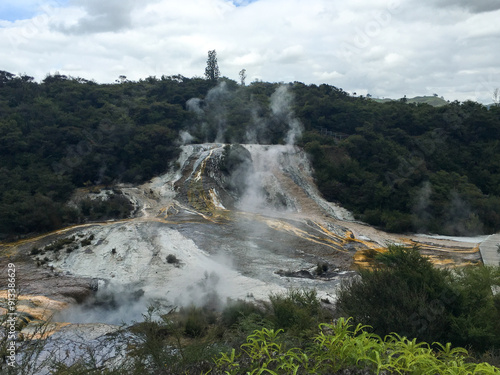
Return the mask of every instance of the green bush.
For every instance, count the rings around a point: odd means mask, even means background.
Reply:
[[[215,323],[216,317],[214,312],[203,308],[194,306],[190,306],[189,308],[181,309],[180,313],[184,316],[184,323],[183,321],[184,328],[184,332],[187,336],[195,338],[203,335],[207,332],[209,325]]]
[[[375,257],[379,268],[360,272],[360,277],[344,282],[338,294],[337,306],[342,316],[352,316],[355,322],[372,326],[375,333],[383,336],[393,332],[406,336],[429,342],[438,341],[451,341],[456,345],[469,346],[476,350],[482,351],[500,345],[500,296],[492,294],[492,288],[496,285],[500,285],[499,268],[472,267],[450,271],[435,268],[428,259],[420,254],[417,248],[406,248],[399,246],[389,246],[388,252]]]
[[[365,330],[370,327],[360,325],[352,326],[349,319],[340,318],[335,324],[321,324],[319,333],[311,337],[307,348],[288,348],[280,335],[282,331],[264,328],[256,331],[247,338],[247,342],[241,346],[238,351],[234,349],[230,352],[222,353],[215,360],[218,370],[228,375],[245,373],[250,374],[332,374],[342,370],[367,373],[428,374],[500,374],[500,370],[486,363],[470,363],[467,350],[459,347],[453,349],[449,343],[445,345],[434,343],[437,349],[432,349],[428,343],[411,340],[396,334],[388,335],[382,338]]]
[[[275,329],[290,329],[296,332],[304,332],[317,326],[318,322],[324,320],[326,312],[322,308],[315,290],[304,290],[290,289],[284,294],[273,294],[269,296],[271,317]]]
[[[224,326],[229,328],[234,326],[240,323],[243,319],[247,318],[251,315],[254,314],[261,317],[265,314],[255,304],[241,300],[235,301],[229,301],[225,308],[223,310],[221,314],[221,321]]]
[[[461,298],[460,310],[452,316],[452,328],[450,340],[459,345],[471,347],[482,352],[494,347],[499,349],[500,345],[500,295],[492,293],[492,289],[500,287],[500,267],[476,266],[471,266],[455,270],[451,275],[451,282],[457,292]]]
[[[447,282],[446,273],[433,267],[429,260],[421,256],[417,248],[406,248],[399,246],[389,246],[388,253],[378,256],[379,268],[373,271],[361,271],[361,277],[350,280],[343,284],[338,295],[337,307],[343,316],[352,316],[356,322],[373,326],[376,333],[383,336],[393,332],[397,332],[408,337],[415,337],[421,340],[429,341],[446,339],[451,325],[450,312],[454,310],[458,301],[456,295]]]

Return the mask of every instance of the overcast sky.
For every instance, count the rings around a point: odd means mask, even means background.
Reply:
[[[180,74],[187,77],[204,76],[208,50],[216,49],[221,75],[237,80],[239,71],[244,68],[247,72],[247,84],[257,79],[270,82],[327,83],[359,94],[395,98],[437,94],[448,100],[474,100],[491,104],[493,90],[500,85],[500,0],[186,0],[0,0],[0,69],[15,73],[25,73],[41,80],[49,73],[58,73],[89,79],[102,83],[114,82],[121,74],[132,80],[155,76]]]

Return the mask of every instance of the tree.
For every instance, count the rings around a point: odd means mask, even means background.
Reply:
[[[205,70],[205,75],[206,79],[213,81],[217,81],[220,75],[219,67],[218,67],[216,50],[212,50],[208,52],[207,66]]]
[[[499,88],[495,88],[493,92],[493,97],[494,105],[498,107],[499,105],[500,107],[500,90]]]
[[[246,73],[246,69],[242,69],[239,73],[241,85],[244,86],[245,86],[245,80],[247,76]]]
[[[0,86],[2,86],[8,82],[14,79],[15,75],[6,71],[1,71],[0,69]]]

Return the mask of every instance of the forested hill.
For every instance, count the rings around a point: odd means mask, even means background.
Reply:
[[[487,108],[475,102],[453,103],[440,107],[408,103],[404,100],[381,103],[362,97],[352,97],[341,89],[327,85],[307,85],[296,82],[283,91],[277,83],[253,82],[245,87],[225,78],[216,81],[178,76],[149,77],[134,83],[123,78],[115,84],[98,84],[93,81],[51,74],[39,84],[27,75],[18,76],[0,70],[0,232],[2,238],[54,229],[68,224],[99,218],[84,207],[69,207],[65,204],[76,187],[110,185],[115,182],[139,183],[165,171],[178,154],[181,142],[283,143],[289,134],[290,127],[303,128],[302,136],[296,141],[310,153],[316,172],[318,186],[327,199],[339,202],[364,221],[392,231],[426,231],[450,234],[487,233],[500,230],[500,107]],[[102,209],[102,217],[126,215],[126,205],[117,200]]]

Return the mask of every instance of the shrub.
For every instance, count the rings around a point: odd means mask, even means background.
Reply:
[[[32,247],[30,254],[33,255],[38,255],[40,253],[40,249],[39,249],[35,247],[33,249]]]
[[[180,263],[179,259],[174,255],[173,254],[169,254],[166,258],[167,263],[170,264],[174,264],[176,265]]]
[[[500,348],[500,295],[492,293],[492,289],[500,287],[500,267],[476,266],[469,266],[454,271],[450,276],[452,284],[459,295],[461,303],[460,308],[452,317],[452,328],[450,340],[459,345],[469,345],[476,350],[483,351],[493,347]]]
[[[133,209],[133,206],[127,197],[120,193],[113,194],[108,194],[107,200],[86,198],[81,200],[78,204],[80,215],[80,221],[95,221],[111,219],[120,219],[129,217]]]
[[[280,328],[291,329],[297,332],[303,332],[316,326],[318,322],[322,320],[325,312],[321,309],[321,305],[315,290],[299,290],[291,289],[285,294],[273,294],[269,296],[270,300],[270,307],[272,315],[272,320],[275,328]]]
[[[335,324],[321,324],[319,333],[315,334],[306,349],[296,348],[288,349],[281,337],[282,330],[275,330],[263,328],[248,336],[246,343],[240,346],[241,350],[222,353],[215,360],[217,369],[226,374],[256,373],[285,374],[331,374],[350,369],[349,373],[361,373],[438,374],[468,374],[472,373],[491,374],[500,374],[500,370],[486,363],[468,363],[468,352],[463,347],[452,348],[449,343],[445,345],[435,343],[437,349],[433,350],[428,343],[411,340],[396,334],[389,335],[384,338],[367,332],[370,327],[359,325],[355,327],[350,324],[350,320],[341,318]]]
[[[92,241],[94,238],[94,236],[92,235],[87,238],[81,241],[81,245],[82,247],[91,245]]]
[[[44,250],[49,251],[54,251],[56,252],[62,249],[66,246],[71,244],[75,241],[75,237],[73,235],[72,237],[59,239],[56,241],[45,247]]]
[[[429,341],[446,339],[451,324],[450,315],[458,301],[456,293],[451,289],[446,279],[446,273],[433,267],[429,260],[421,256],[417,248],[406,248],[399,246],[389,246],[387,253],[382,254],[377,257],[379,268],[373,271],[361,271],[361,277],[343,283],[338,295],[337,307],[343,316],[352,316],[356,322],[373,326],[376,333],[383,336],[393,332],[397,332],[403,335]]]
[[[318,262],[317,265],[317,267],[315,271],[317,276],[319,276],[327,272],[329,268],[328,263],[322,263]]]
[[[239,323],[244,319],[248,317],[253,314],[255,314],[258,316],[263,316],[263,312],[255,304],[240,300],[235,301],[230,301],[226,306],[222,312],[221,317],[221,321],[224,326],[228,327],[232,327]]]
[[[496,285],[500,285],[500,272],[498,268],[472,267],[451,272],[434,268],[428,259],[422,256],[416,248],[406,248],[399,246],[389,246],[388,251],[376,257],[378,268],[372,271],[361,271],[360,277],[344,282],[338,294],[337,306],[342,316],[352,316],[355,322],[370,325],[378,335],[384,336],[392,332],[425,341],[450,341],[457,345],[469,346],[480,351],[500,345],[500,296],[494,296],[491,289]]]
[[[185,334],[193,338],[202,336],[208,330],[209,320],[214,314],[207,313],[203,308],[192,306],[188,307],[188,308],[181,310],[181,314],[185,314],[184,326],[184,330]]]

